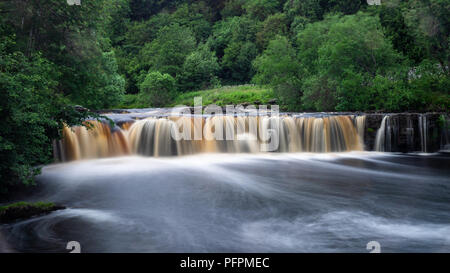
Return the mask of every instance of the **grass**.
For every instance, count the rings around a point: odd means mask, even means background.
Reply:
[[[143,108],[148,108],[148,105],[145,105],[138,101],[138,94],[125,94],[123,100],[121,104],[113,108],[120,109],[124,109]]]
[[[22,202],[15,203],[0,207],[0,223],[8,223],[20,219],[24,219],[39,215],[48,213],[57,210],[65,208],[54,204],[55,203],[45,202],[38,202],[34,203]]]
[[[225,86],[218,88],[206,90],[179,93],[175,98],[172,103],[165,107],[170,107],[178,105],[193,106],[195,97],[202,97],[202,101],[203,107],[212,104],[220,106],[244,104],[245,103],[257,105],[265,105],[270,104],[269,101],[275,97],[274,93],[271,88],[247,84],[248,85],[229,86]],[[126,94],[122,103],[115,108],[125,109],[138,108],[145,108],[150,106],[144,105],[138,101],[138,94]]]
[[[271,89],[259,86],[251,85],[241,85],[237,86],[226,86],[214,89],[190,92],[182,93],[176,97],[171,106],[180,105],[193,106],[195,97],[202,97],[202,102],[204,106],[212,104],[215,104],[219,106],[234,105],[246,103],[251,104],[269,104],[269,101],[274,98],[274,94]]]

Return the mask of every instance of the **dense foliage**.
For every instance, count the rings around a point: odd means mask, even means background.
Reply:
[[[149,72],[157,71],[170,74],[175,80],[178,93],[207,89],[224,85],[235,85],[251,83],[271,86],[283,109],[295,111],[353,111],[357,110],[406,111],[446,110],[449,105],[449,93],[445,87],[449,78],[449,2],[444,0],[383,1],[382,6],[369,6],[365,0],[332,0],[328,1],[306,0],[263,0],[189,1],[114,0],[112,5],[116,7],[112,15],[117,20],[111,20],[106,29],[118,59],[119,70],[126,78],[126,93],[132,94],[141,92],[142,84]],[[148,106],[157,105],[150,100]]]
[[[39,173],[38,165],[50,162],[52,153],[52,140],[59,137],[59,130],[63,124],[79,124],[87,114],[76,111],[62,95],[55,92],[58,82],[59,73],[54,65],[37,53],[32,54],[28,57],[21,52],[15,50],[14,36],[8,36],[4,33],[0,46],[0,84],[1,88],[0,97],[0,125],[2,129],[0,133],[0,193],[6,190],[8,185],[12,185],[20,181],[24,183],[32,183],[34,176]]]
[[[112,49],[102,52],[101,47],[104,37],[97,37],[94,30],[98,29],[102,18],[97,10],[103,6],[95,0],[78,10],[62,1],[25,1],[15,0],[0,2],[0,87],[0,125],[2,129],[0,133],[0,193],[5,192],[10,186],[21,182],[27,184],[33,183],[33,178],[40,170],[38,166],[52,161],[52,141],[60,137],[60,130],[64,124],[71,125],[81,123],[90,113],[74,105],[78,103],[93,108],[108,107],[120,101],[119,95],[123,93],[124,79],[118,74]]]
[[[51,139],[58,138],[62,124],[78,124],[88,113],[76,111],[78,105],[91,109],[101,109],[122,106],[164,106],[186,103],[195,95],[205,95],[206,101],[220,104],[278,102],[282,110],[303,111],[447,111],[449,104],[450,51],[449,47],[450,5],[449,0],[418,0],[382,1],[382,6],[368,6],[366,0],[176,0],[103,0],[81,1],[81,6],[69,5],[63,0],[5,0],[0,3],[0,67],[2,130],[0,137],[1,162],[0,173],[1,184],[31,181],[37,170],[33,167],[51,160]],[[251,83],[264,87],[228,89],[219,86],[245,85]]]

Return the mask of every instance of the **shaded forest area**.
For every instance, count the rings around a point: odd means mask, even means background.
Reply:
[[[450,61],[449,38],[450,2],[446,0],[400,0],[382,1],[382,6],[368,6],[365,0],[236,0],[111,0],[81,1],[81,5],[68,5],[65,0],[5,0],[0,3],[0,109],[1,113],[0,158],[0,190],[5,190],[7,185],[19,182],[31,183],[40,169],[34,167],[51,161],[51,141],[59,137],[62,126],[80,124],[90,113],[77,105],[93,110],[112,108],[132,102],[137,105],[158,107],[171,105],[189,97],[188,92],[210,89],[220,90],[221,86],[253,84],[266,93],[253,97],[266,99],[268,88],[284,111],[449,111]],[[232,103],[238,93],[223,100]]]

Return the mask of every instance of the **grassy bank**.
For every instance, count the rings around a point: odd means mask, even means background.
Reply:
[[[221,106],[243,104],[243,103],[256,104],[268,104],[270,100],[274,98],[274,94],[272,90],[268,88],[252,85],[241,85],[237,86],[226,86],[219,88],[207,90],[183,93],[177,96],[173,104],[169,106],[182,105],[193,106],[195,97],[202,97],[202,101],[203,105],[215,104]]]
[[[193,106],[195,97],[202,97],[202,103],[204,106],[214,104],[221,106],[242,104],[246,103],[253,104],[268,104],[275,96],[271,88],[253,85],[240,85],[238,86],[226,86],[213,89],[182,93],[177,94],[172,103],[166,106],[169,107],[180,105]],[[117,108],[127,109],[134,108],[143,108],[150,107],[149,105],[145,105],[139,102],[138,95],[134,94],[126,94],[123,101]]]
[[[16,203],[0,207],[0,223],[7,223],[12,222],[19,219],[26,219],[35,216],[49,213],[56,210],[63,209],[64,207],[53,204],[55,203],[37,202],[35,203],[21,202]]]

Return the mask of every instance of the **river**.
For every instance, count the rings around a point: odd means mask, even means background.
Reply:
[[[38,180],[41,189],[30,200],[48,200],[66,205],[68,209],[23,221],[4,227],[9,244],[18,252],[68,252],[65,245],[70,241],[78,241],[83,252],[368,252],[365,245],[370,241],[380,242],[382,252],[450,252],[450,157],[446,154],[394,154],[371,152],[346,152],[339,153],[205,154],[163,158],[132,156],[78,161],[46,166]]]

